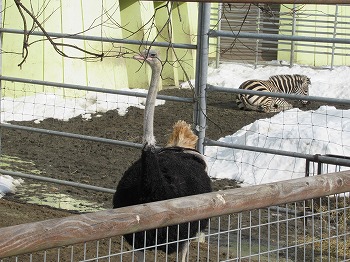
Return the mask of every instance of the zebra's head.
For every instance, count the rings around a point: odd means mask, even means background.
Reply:
[[[311,85],[311,81],[310,78],[305,75],[294,75],[297,80],[299,85],[299,91],[298,89],[296,93],[302,95],[308,96],[309,94],[309,86]],[[305,100],[301,100],[301,103],[304,105],[306,105],[310,103],[310,102]]]

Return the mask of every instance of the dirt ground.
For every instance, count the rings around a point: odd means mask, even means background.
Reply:
[[[132,148],[56,136],[9,129],[1,129],[1,154],[21,159],[6,169],[30,173],[33,172],[48,177],[115,189],[122,174],[140,155],[140,150]],[[80,117],[76,117],[68,121],[59,121],[55,119],[47,119],[38,124],[31,122],[15,123],[22,125],[86,135],[141,143],[143,110],[131,107],[125,116],[119,116],[116,110],[94,116],[89,120],[85,120]],[[238,110],[235,104],[235,95],[226,93],[210,93],[208,97],[207,124],[206,137],[216,140],[226,135],[232,134],[244,126],[251,123],[257,119],[270,117],[274,114],[269,114]],[[25,195],[16,195],[6,196],[0,201],[0,227],[1,227],[67,216],[77,212],[50,208],[42,205],[28,204]],[[165,104],[156,108],[155,119],[155,134],[159,145],[164,145],[171,131],[173,123],[180,119],[190,122],[192,121],[192,105],[176,102],[166,102]],[[25,179],[24,184],[34,184],[36,189],[26,193],[28,197],[33,194],[39,197],[44,189],[54,192],[67,194],[94,202],[104,208],[112,208],[112,194],[103,193],[52,184],[39,183]],[[213,190],[221,190],[237,187],[236,182],[229,180],[213,181]],[[160,94],[188,97],[192,97],[192,90],[186,90],[171,89],[161,91]],[[312,103],[306,109],[317,109],[320,104]]]

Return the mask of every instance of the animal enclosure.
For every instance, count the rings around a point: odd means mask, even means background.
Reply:
[[[55,221],[58,229],[65,232],[54,232],[52,221],[10,228],[0,228],[0,235],[8,234],[9,239],[2,239],[0,253],[12,257],[1,259],[5,261],[18,261],[111,261],[132,261],[135,249],[128,246],[120,235],[159,226],[168,226],[192,219],[211,218],[205,233],[193,238],[190,245],[190,261],[264,261],[279,260],[286,261],[331,259],[343,261],[349,259],[349,173],[345,172],[305,178],[269,185],[262,185],[218,192],[211,195],[191,198],[178,202],[157,203],[152,213],[143,210],[124,209],[125,213],[140,214],[139,222],[133,215],[129,226],[118,222],[118,212],[104,211]],[[27,190],[16,196],[24,197],[32,191],[54,192],[62,206],[65,193],[96,201],[95,206],[102,209],[111,208],[111,198],[121,174],[139,156],[138,149],[142,147],[142,116],[145,91],[107,88],[115,83],[115,76],[103,78],[108,84],[99,85],[98,77],[90,79],[84,84],[74,82],[32,78],[2,74],[1,81],[3,94],[12,94],[1,97],[2,115],[1,132],[2,173],[24,178]],[[289,158],[293,164],[302,162],[302,171],[266,166],[264,175],[292,172],[301,177],[315,173],[323,165],[323,171],[335,167],[331,172],[343,171],[350,163],[343,155],[337,156],[319,155],[315,153],[285,152],[282,144],[273,149],[264,147],[271,133],[254,145],[237,143],[234,139],[228,141],[217,140],[239,130],[257,120],[265,118],[269,130],[282,123],[269,120],[273,115],[238,111],[233,105],[235,91],[207,84],[208,40],[210,5],[200,4],[198,43],[181,43],[174,49],[170,48],[172,42],[150,42],[175,56],[180,54],[181,44],[192,44],[197,48],[196,63],[182,55],[176,62],[196,64],[195,88],[162,90],[156,110],[156,136],[160,145],[164,145],[173,123],[180,118],[192,123],[200,138],[199,149],[206,154],[210,163],[209,170],[215,165],[225,166],[225,162],[233,163],[241,176],[256,172],[258,159],[271,157],[285,164]],[[310,125],[313,129],[335,130],[342,134],[347,133],[349,100],[309,96],[314,105],[304,108],[311,112],[311,119],[322,116],[326,124],[322,126]],[[44,246],[50,239],[39,238],[34,241],[32,237],[42,225],[51,232],[45,236],[55,239],[67,233],[67,238],[53,246]],[[154,6],[157,14],[161,12],[179,18],[188,7],[169,5]],[[301,118],[303,111],[285,111],[283,127],[296,125],[286,120]],[[318,106],[330,102],[342,105],[337,115],[330,109],[315,112]],[[151,260],[166,261],[167,255],[159,251],[154,253],[146,251],[146,256]],[[18,246],[12,244],[25,239],[22,234],[12,237],[13,230],[30,236],[24,245],[28,249],[20,251]],[[165,63],[164,70],[171,65],[180,72],[171,78],[186,80],[186,69],[181,71],[177,64]],[[253,165],[238,157],[237,153],[242,154],[255,153]],[[326,144],[337,144],[345,152],[348,148],[347,143],[340,140],[327,140]],[[221,159],[221,149],[231,150],[232,159]],[[300,145],[312,145],[320,140],[315,136],[309,141],[301,140]],[[92,223],[81,227],[73,222],[85,218]],[[136,54],[143,46],[138,42],[127,55]],[[150,73],[142,66],[136,78]],[[156,17],[157,28],[164,25],[163,17]],[[198,207],[201,203],[214,211],[207,213]],[[31,242],[45,250],[38,252],[30,248]],[[93,71],[98,64],[88,64],[86,72]],[[73,243],[77,232],[83,232],[79,242]],[[230,183],[217,188],[222,190],[233,187]],[[178,207],[182,216],[171,216]],[[111,233],[111,221],[115,221],[116,230]],[[261,134],[260,129],[250,129],[252,133]],[[28,73],[28,63],[24,64],[22,70]],[[326,125],[330,119],[339,125]],[[179,259],[174,255],[169,257],[170,262]],[[35,203],[46,204],[43,198]],[[72,221],[72,228],[63,226]],[[16,116],[22,116],[22,121],[16,121]],[[243,206],[225,206],[237,203]],[[269,195],[271,188],[275,190],[273,195]],[[42,92],[36,94],[38,85]],[[148,78],[144,77],[143,82],[148,83]],[[125,63],[136,63],[130,59]],[[31,254],[19,255],[23,251]],[[80,73],[75,71],[71,78]],[[95,239],[89,239],[89,235],[93,235]],[[96,230],[95,225],[102,225]]]

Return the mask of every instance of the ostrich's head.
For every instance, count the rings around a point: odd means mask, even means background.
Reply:
[[[152,50],[146,49],[138,55],[136,55],[135,54],[134,59],[138,60],[142,62],[144,61],[148,64],[149,64],[152,69],[158,69],[160,72],[162,65],[160,58],[159,60],[159,55],[157,51],[156,50]]]

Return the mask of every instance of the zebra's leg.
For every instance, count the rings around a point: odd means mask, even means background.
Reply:
[[[236,101],[237,107],[241,110],[247,109],[246,108],[244,102],[241,98],[242,95],[238,94],[237,96],[236,94]]]
[[[293,105],[289,103],[284,99],[280,99],[282,100],[280,107],[282,112],[283,111],[288,110],[293,108]]]
[[[266,113],[271,112],[269,107],[267,107],[264,105],[261,105],[257,106],[257,107],[256,111],[261,112],[262,112]]]
[[[255,103],[251,104],[249,100],[246,96],[241,96],[240,99],[240,104],[241,105],[237,104],[240,109],[251,111],[255,111],[264,112],[265,109],[264,108],[265,106],[261,104],[257,103]]]
[[[276,108],[274,107],[276,98],[269,97],[264,100],[264,103],[259,104],[257,107],[257,111],[266,113],[275,112]]]
[[[285,99],[281,98],[271,98],[269,106],[267,108],[270,110],[267,112],[279,112],[293,108],[292,104],[288,103]]]

